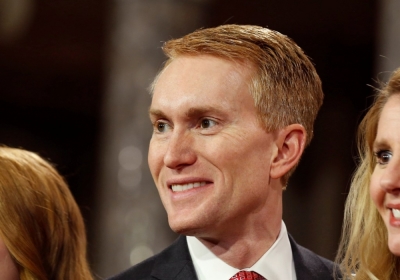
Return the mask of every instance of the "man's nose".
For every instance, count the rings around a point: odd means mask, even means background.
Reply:
[[[194,150],[194,140],[192,136],[189,131],[177,132],[176,130],[168,141],[168,145],[167,150],[164,157],[164,163],[168,168],[175,169],[180,169],[186,166],[193,164],[196,160],[196,154]]]
[[[387,165],[384,170],[384,172],[381,178],[380,182],[381,186],[386,192],[391,193],[398,195],[400,195],[400,158],[396,159],[392,158],[392,159]]]

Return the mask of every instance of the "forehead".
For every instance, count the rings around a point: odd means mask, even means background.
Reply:
[[[182,56],[175,59],[165,68],[156,81],[153,92],[152,107],[168,103],[176,107],[184,103],[197,103],[202,102],[210,104],[213,103],[242,102],[244,98],[251,98],[249,91],[249,86],[251,79],[251,68],[241,63],[228,60],[208,55],[201,55],[197,56]]]
[[[379,124],[385,124],[386,121],[391,120],[399,119],[400,117],[400,93],[390,96],[388,99],[382,110],[381,115],[379,120]]]
[[[386,103],[383,108],[379,119],[378,126],[377,134],[376,138],[379,142],[382,138],[395,137],[399,138],[400,141],[400,94],[395,94],[390,97]]]
[[[234,61],[210,55],[182,55],[172,60],[160,74],[155,84],[154,89],[158,91],[162,85],[164,87],[179,82],[186,81],[190,85],[196,86],[198,87],[201,82],[207,81],[208,83],[201,85],[204,86],[208,84],[211,86],[214,82],[218,82],[221,86],[227,83],[233,86],[237,84],[238,80],[250,78],[250,73],[252,69],[251,64],[239,61]]]

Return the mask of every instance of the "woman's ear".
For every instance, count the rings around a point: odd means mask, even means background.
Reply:
[[[271,178],[278,179],[282,177],[290,171],[299,161],[304,150],[307,136],[305,129],[302,125],[298,124],[292,124],[278,131],[276,142],[277,148],[277,152],[271,164],[270,173]]]

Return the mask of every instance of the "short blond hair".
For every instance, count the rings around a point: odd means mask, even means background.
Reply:
[[[250,64],[254,72],[250,86],[250,91],[254,99],[261,124],[269,132],[274,131],[295,123],[303,125],[307,133],[306,144],[308,145],[313,136],[313,126],[319,109],[323,101],[323,94],[321,82],[313,64],[298,45],[288,37],[276,31],[258,26],[248,25],[232,25],[219,26],[214,28],[200,29],[181,38],[167,41],[162,48],[168,59],[160,73],[153,83],[153,89],[158,77],[162,72],[164,68],[179,56],[187,55],[191,56],[198,55],[211,55],[225,59]],[[284,181],[290,176],[288,173]]]
[[[377,133],[379,119],[383,108],[390,97],[395,94],[400,94],[400,67],[392,75],[388,83],[382,86],[382,89],[377,91],[373,104],[370,108],[360,124],[358,131],[358,145],[360,160],[359,165],[354,175],[346,202],[341,243],[336,260],[340,265],[344,278],[342,279],[388,279],[392,280],[396,279],[400,279],[400,259],[392,254],[388,248],[388,236],[387,229],[370,196],[369,188],[372,174],[376,164],[374,155],[373,146]]]
[[[62,280],[69,279],[88,280],[92,278],[86,258],[86,247],[87,243],[84,222],[79,209],[65,181],[51,165],[36,154],[25,150],[5,147],[0,147],[0,235],[17,265],[21,280]]]

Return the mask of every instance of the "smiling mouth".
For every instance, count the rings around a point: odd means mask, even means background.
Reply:
[[[180,184],[175,184],[171,185],[171,188],[173,192],[180,192],[185,191],[190,189],[199,187],[203,186],[207,184],[207,182],[194,182],[196,183]],[[400,216],[400,212],[399,210],[399,214]]]
[[[396,209],[392,208],[391,210],[393,215],[395,219],[400,219],[400,210],[398,209]]]

